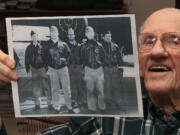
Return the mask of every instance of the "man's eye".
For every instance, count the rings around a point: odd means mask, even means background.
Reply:
[[[179,37],[175,35],[171,35],[167,41],[168,41],[168,43],[176,45],[180,45],[180,37]]]
[[[153,45],[155,41],[155,38],[153,37],[149,37],[145,39],[143,43],[146,45]]]
[[[153,44],[154,42],[152,40],[148,40],[144,42],[144,44],[149,45]]]

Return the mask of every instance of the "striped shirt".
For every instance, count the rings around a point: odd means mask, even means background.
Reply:
[[[44,130],[39,133],[35,134],[38,135],[180,135],[180,111],[174,112],[170,118],[168,120],[163,110],[156,106],[152,104],[152,102],[148,99],[144,101],[144,118],[138,118],[112,117],[72,117],[70,121],[64,124],[61,124]]]

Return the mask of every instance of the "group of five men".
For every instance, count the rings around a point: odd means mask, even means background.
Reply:
[[[106,107],[104,92],[104,80],[107,81],[106,86],[106,91],[110,93],[111,86],[112,80],[112,76],[117,76],[117,70],[122,61],[120,50],[118,45],[112,42],[111,32],[107,30],[104,34],[104,39],[103,45],[96,41],[95,37],[95,33],[93,28],[89,26],[85,28],[85,38],[82,44],[77,43],[75,39],[75,34],[73,29],[71,28],[68,29],[67,34],[68,42],[66,43],[61,40],[60,41],[58,29],[56,26],[50,26],[50,40],[42,42],[38,41],[38,36],[36,32],[31,31],[32,42],[27,48],[25,52],[25,65],[27,73],[31,70],[32,74],[33,93],[36,100],[36,105],[35,110],[40,110],[40,99],[42,95],[42,90],[46,94],[48,107],[50,109],[54,108],[54,109],[59,111],[61,107],[60,103],[62,96],[60,96],[60,92],[61,86],[64,91],[64,97],[66,106],[69,111],[69,113],[73,113],[71,94],[72,92],[72,97],[76,102],[86,102],[83,98],[79,101],[78,94],[84,94],[85,88],[83,80],[85,80],[87,92],[87,104],[89,112],[95,113],[97,109],[96,104],[95,90],[97,90],[97,101],[99,109],[103,111]],[[107,96],[111,98],[107,101],[113,100],[113,96],[109,95]],[[82,72],[85,72],[83,77]],[[104,79],[104,71],[105,73],[105,80]]]

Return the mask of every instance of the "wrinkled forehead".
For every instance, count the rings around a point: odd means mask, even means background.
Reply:
[[[142,25],[141,33],[153,32],[153,33],[157,32],[161,33],[166,32],[175,32],[180,31],[180,10],[178,9],[162,9],[164,10],[160,10],[154,13],[146,19],[146,22],[145,20],[143,27]]]

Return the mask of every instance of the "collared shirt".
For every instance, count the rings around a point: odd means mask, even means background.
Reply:
[[[173,113],[170,119],[167,119],[163,110],[156,106],[152,104],[150,100],[148,98],[146,102],[144,105],[144,111],[145,115],[144,118],[135,118],[115,117],[116,118],[110,117],[78,117],[72,117],[72,119],[67,123],[59,125],[46,129],[36,135],[180,135],[180,112],[178,111]]]

